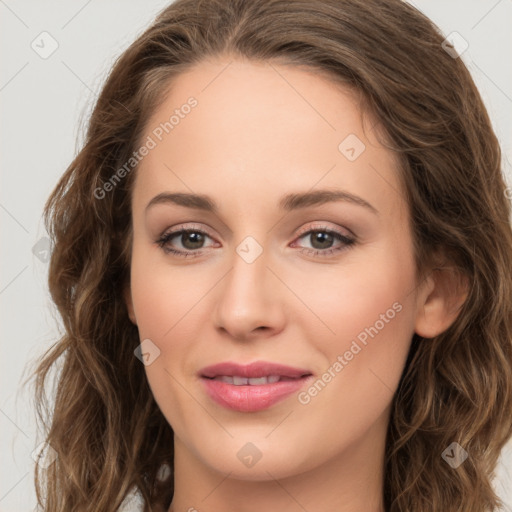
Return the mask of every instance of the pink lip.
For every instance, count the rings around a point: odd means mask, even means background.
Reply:
[[[310,370],[298,368],[262,361],[258,361],[247,365],[242,365],[231,362],[225,362],[203,368],[200,372],[200,376],[212,378],[218,376],[238,376],[250,378],[255,378],[272,375],[277,375],[292,378],[299,378],[305,375],[311,375]]]
[[[227,408],[242,412],[254,412],[266,409],[297,391],[313,376],[308,370],[267,362],[258,362],[247,365],[241,365],[230,362],[222,363],[204,368],[199,372],[201,379],[205,386],[205,390],[212,400]],[[286,380],[259,385],[236,385],[213,379],[218,376],[236,376],[250,378],[257,378],[271,375],[286,378]]]

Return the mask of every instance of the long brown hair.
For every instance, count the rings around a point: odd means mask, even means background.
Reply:
[[[35,482],[39,504],[48,512],[110,511],[117,509],[130,491],[138,490],[145,500],[145,511],[166,510],[174,493],[172,472],[165,482],[157,477],[163,463],[173,467],[173,432],[152,396],[141,362],[133,354],[140,341],[137,329],[129,320],[122,293],[129,279],[131,240],[131,193],[136,166],[105,193],[99,193],[137,149],[145,124],[175,76],[205,59],[225,55],[307,67],[359,91],[366,107],[384,127],[389,145],[402,162],[399,171],[410,209],[418,269],[425,268],[435,250],[445,249],[454,270],[467,278],[469,293],[454,324],[437,338],[425,340],[414,334],[409,355],[393,404],[385,457],[385,504],[387,512],[493,512],[500,504],[491,482],[500,451],[512,434],[512,238],[509,203],[501,167],[500,148],[481,98],[464,63],[442,49],[443,36],[428,18],[401,0],[178,0],[161,12],[155,21],[116,61],[92,113],[84,146],[68,168],[45,204],[44,219],[53,246],[49,270],[49,289],[63,322],[64,335],[42,358],[35,374],[38,418],[46,425],[46,441],[59,455],[46,471],[36,466]],[[456,470],[446,463],[440,454],[455,441],[470,455]],[[44,389],[54,368],[55,387],[50,401]]]

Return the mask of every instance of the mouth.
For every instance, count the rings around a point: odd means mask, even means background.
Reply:
[[[256,412],[266,409],[298,392],[314,375],[308,370],[267,362],[256,362],[245,366],[236,363],[226,362],[204,368],[199,374],[207,395],[216,403],[226,408],[240,412]]]
[[[273,375],[260,377],[250,378],[239,376],[220,375],[209,379],[219,381],[238,386],[248,385],[253,386],[260,385],[273,384],[277,382],[290,381],[296,380],[300,378],[294,378],[283,376],[277,375]],[[209,378],[208,376],[203,378]]]

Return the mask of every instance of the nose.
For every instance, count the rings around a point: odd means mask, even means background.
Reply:
[[[270,262],[264,249],[262,254],[253,261],[249,262],[235,252],[232,267],[217,288],[217,293],[214,320],[217,329],[239,341],[272,336],[279,332],[283,329],[285,318],[283,303],[283,284],[276,276],[276,271],[268,266]]]

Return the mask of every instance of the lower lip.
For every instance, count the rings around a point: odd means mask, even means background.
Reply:
[[[298,392],[312,376],[297,379],[261,385],[235,385],[216,380],[203,377],[201,380],[203,381],[208,395],[217,403],[229,409],[241,412],[254,412],[264,410],[285,399],[294,393]]]

